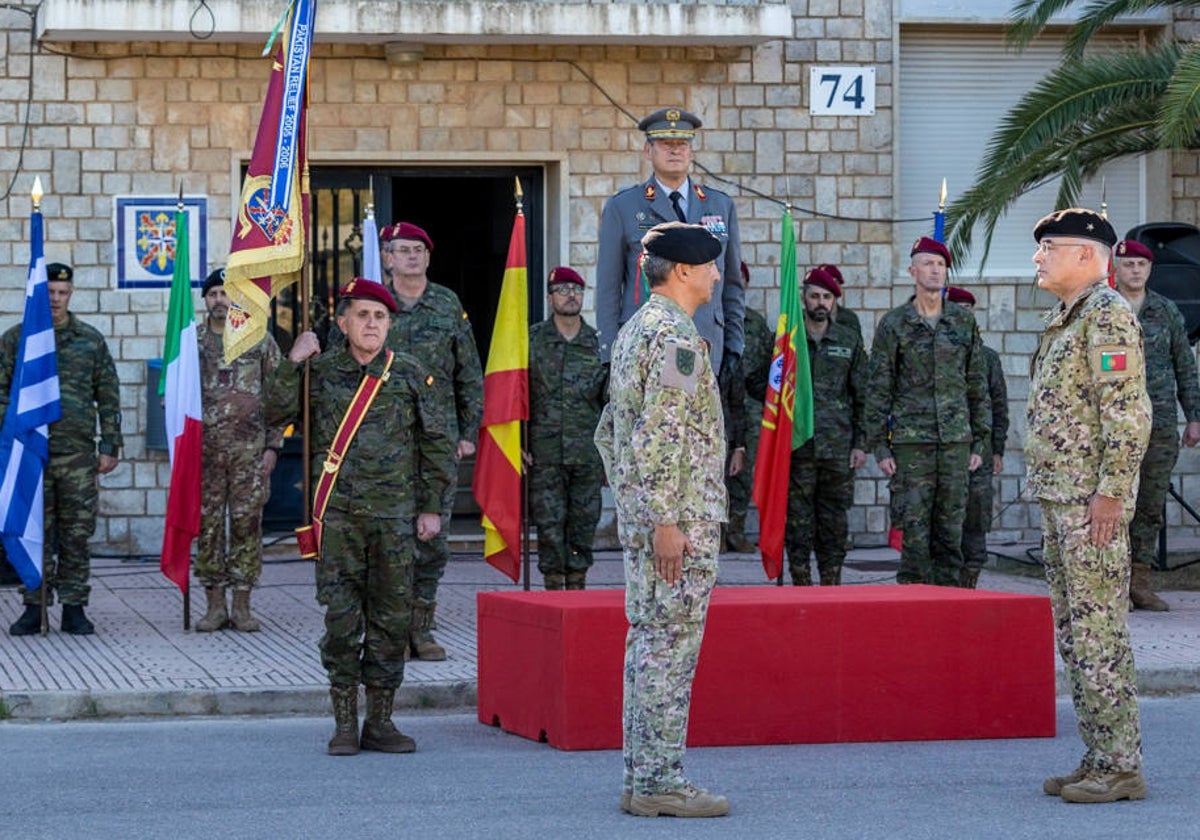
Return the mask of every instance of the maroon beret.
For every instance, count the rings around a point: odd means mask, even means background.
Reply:
[[[744,260],[740,265],[740,270],[744,286],[748,286],[750,282],[750,275],[748,267]]]
[[[1128,239],[1121,242],[1116,246],[1115,253],[1118,258],[1143,258],[1153,262],[1154,255],[1150,248],[1135,240]]]
[[[376,281],[361,277],[356,277],[339,289],[339,299],[355,299],[376,301],[386,306],[390,313],[395,313],[399,310],[393,296],[387,287]]]
[[[910,252],[910,257],[918,253],[930,253],[942,256],[948,269],[952,264],[952,259],[949,251],[944,244],[930,237],[921,237],[914,243]]]
[[[816,267],[825,272],[834,278],[840,286],[844,284],[843,276],[838,267],[833,264],[821,264]]]
[[[380,234],[381,241],[386,242],[396,239],[405,239],[423,242],[431,253],[433,249],[433,243],[426,231],[416,225],[406,222],[398,222],[384,228]]]
[[[547,286],[562,283],[571,283],[576,284],[583,288],[586,285],[584,279],[575,271],[569,267],[563,266],[559,266],[551,269],[547,281]]]
[[[974,306],[976,302],[975,296],[967,290],[956,286],[949,286],[946,291],[946,296],[949,301],[960,304]]]
[[[815,268],[808,271],[805,276],[803,282],[806,285],[812,285],[820,287],[830,292],[837,298],[841,298],[841,289],[839,285],[832,275],[826,271],[819,268]]]

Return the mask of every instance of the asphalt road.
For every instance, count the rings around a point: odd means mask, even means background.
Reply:
[[[332,722],[323,718],[237,718],[0,724],[0,838],[207,838],[607,838],[955,838],[1056,838],[1200,837],[1200,764],[1200,695],[1146,698],[1142,706],[1149,797],[1142,802],[1075,806],[1041,794],[1043,776],[1071,771],[1082,752],[1069,703],[1058,703],[1059,736],[1052,739],[780,746],[696,749],[688,753],[688,771],[696,782],[729,795],[734,810],[728,818],[689,821],[632,817],[619,812],[620,756],[616,751],[566,753],[481,725],[469,714],[396,717],[401,729],[417,738],[420,751],[410,756],[371,754],[335,759],[323,754]]]

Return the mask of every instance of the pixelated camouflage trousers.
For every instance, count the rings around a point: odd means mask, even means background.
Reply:
[[[994,495],[992,465],[993,461],[990,449],[983,454],[983,464],[974,472],[968,474],[968,492],[963,526],[962,549],[964,565],[969,568],[980,569],[987,563],[987,534],[991,528]]]
[[[962,564],[962,532],[967,496],[969,445],[965,443],[949,444],[906,444],[893,446],[897,469],[890,486],[895,502],[892,507],[893,513],[899,513],[903,537],[900,567],[897,574],[897,582],[902,584],[921,583],[948,586],[958,586]]]
[[[1126,528],[1131,510],[1126,512],[1111,543],[1101,549],[1091,544],[1086,505],[1055,503],[1041,500],[1044,567],[1054,619],[1059,653],[1063,661],[1085,750],[1082,766],[1106,773],[1138,769],[1141,765],[1141,742],[1134,661],[1127,623],[1130,572]]]
[[[438,587],[449,559],[449,548],[447,538],[449,531],[457,486],[457,482],[452,482],[443,493],[440,510],[441,527],[438,536],[426,542],[415,541],[415,520],[413,520],[414,529],[412,535],[415,545],[412,588],[415,599],[430,603],[436,602]]]
[[[1130,554],[1132,562],[1152,565],[1156,562],[1158,537],[1165,518],[1164,508],[1173,469],[1177,460],[1179,449],[1178,431],[1173,426],[1153,428],[1147,450],[1141,464],[1138,495],[1134,514],[1129,526]]]
[[[43,585],[47,587],[47,604],[53,604],[55,591],[61,604],[87,605],[89,600],[90,555],[87,543],[95,530],[96,512],[98,497],[98,459],[95,453],[85,452],[51,456],[44,474],[44,522],[46,545]],[[22,586],[19,590],[26,605],[40,603],[41,590],[27,590]]]
[[[593,542],[601,511],[602,465],[598,462],[592,465],[535,464],[529,470],[530,502],[538,540],[538,569],[544,575],[588,570],[593,565]]]
[[[746,410],[746,455],[744,468],[737,476],[726,476],[726,485],[729,501],[729,519],[731,523],[744,522],[751,504],[754,471],[758,442],[760,437],[763,403],[748,399],[745,404]]]
[[[385,518],[356,516],[328,508],[323,521],[321,558],[316,565],[316,592],[318,602],[325,607],[325,632],[319,644],[322,663],[332,684],[395,688],[402,683],[412,610],[411,591],[415,524],[413,518]]]
[[[814,550],[819,571],[829,573],[841,568],[845,560],[848,529],[847,512],[853,503],[854,476],[847,459],[817,459],[814,454],[814,445],[811,440],[792,453],[790,465],[785,540],[791,577],[795,584],[807,585],[812,582],[810,560]]]
[[[627,635],[624,668],[623,719],[623,788],[640,795],[680,789],[686,783],[683,767],[692,686],[710,598],[716,580],[720,535],[720,523],[679,523],[695,549],[695,556],[685,557],[681,582],[668,586],[654,571],[652,530],[623,539],[626,586],[626,612],[630,625]]]
[[[257,444],[249,446],[225,444],[206,446],[202,470],[201,517],[197,556],[194,565],[194,576],[206,587],[252,588],[260,577],[262,565],[262,513],[270,489],[262,474],[262,450]],[[228,537],[226,524],[228,515]]]

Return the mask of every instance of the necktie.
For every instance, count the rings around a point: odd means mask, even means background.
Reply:
[[[686,218],[680,204],[681,197],[682,197],[679,191],[673,191],[668,195],[678,220],[681,222],[686,222]]]

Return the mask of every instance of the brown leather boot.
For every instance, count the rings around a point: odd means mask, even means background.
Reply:
[[[841,578],[842,566],[826,568],[819,568],[819,577],[821,586],[837,586],[841,584]]]
[[[550,591],[564,590],[565,580],[565,575],[558,573],[548,573],[543,576],[545,590]]]
[[[433,601],[414,601],[413,610],[412,625],[410,632],[410,649],[413,656],[417,659],[425,661],[442,661],[446,659],[446,650],[438,644],[432,635],[431,630],[436,605]]]
[[[358,691],[357,686],[335,684],[330,687],[330,693],[336,726],[334,735],[328,743],[327,751],[329,755],[338,756],[356,755],[360,752],[357,707]]]
[[[196,624],[196,632],[214,632],[225,628],[229,622],[229,616],[226,604],[226,592],[224,587],[206,587],[205,592],[207,603],[206,613]]]
[[[410,753],[416,751],[416,745],[413,739],[399,732],[391,720],[391,715],[394,702],[395,689],[367,686],[366,691],[367,706],[360,744],[361,749],[391,753]]]
[[[745,522],[745,516],[732,515],[724,530],[724,541],[726,550],[737,553],[746,553],[754,551],[754,545],[746,537],[744,532]]]
[[[961,588],[972,589],[976,589],[981,569],[964,566],[960,571],[959,584]]]
[[[1140,609],[1150,611],[1168,611],[1170,606],[1151,590],[1150,567],[1147,563],[1133,562],[1131,570],[1130,599],[1135,609]]]
[[[812,586],[813,583],[811,573],[811,569],[807,563],[804,566],[790,565],[790,572],[793,585],[798,586]]]
[[[261,628],[259,621],[252,616],[250,609],[250,589],[234,589],[230,621],[233,627],[237,630],[243,632],[258,632]]]
[[[586,571],[569,571],[566,576],[565,588],[568,590],[584,590],[586,585]]]

